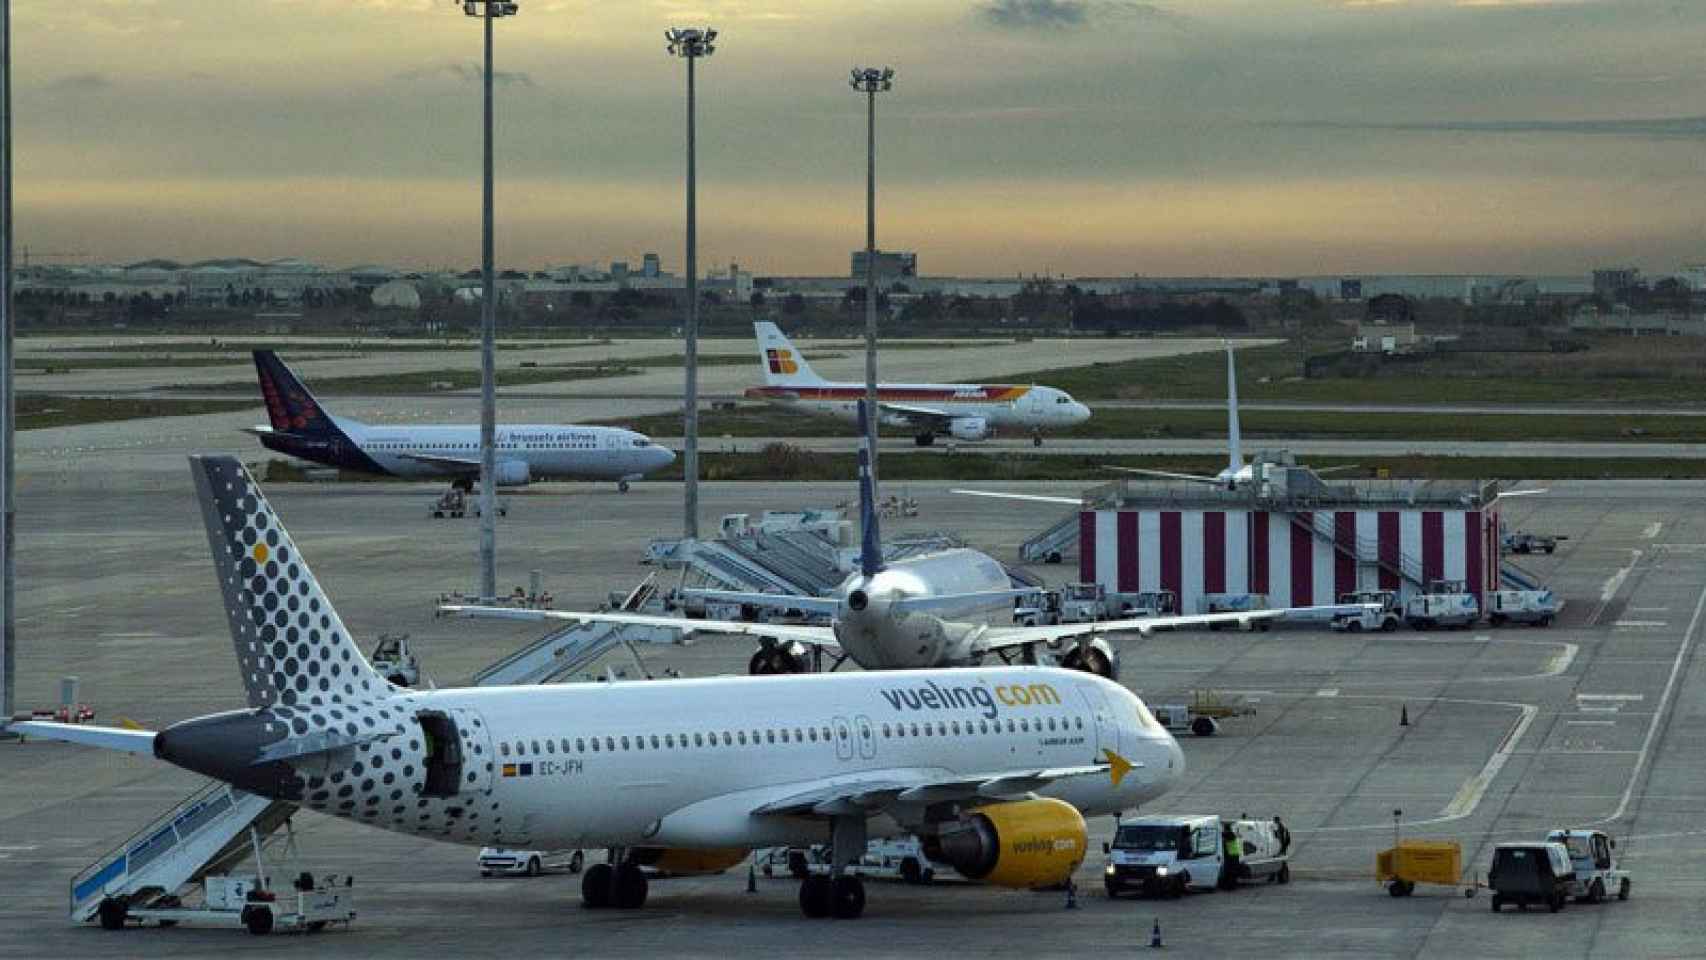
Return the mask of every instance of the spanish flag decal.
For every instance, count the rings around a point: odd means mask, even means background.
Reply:
[[[502,777],[514,777],[518,775],[518,768],[516,764],[510,763],[506,763],[502,765]]]

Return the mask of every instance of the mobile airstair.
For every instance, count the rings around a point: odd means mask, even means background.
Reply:
[[[211,781],[72,878],[69,888],[69,918],[74,922],[88,921],[96,915],[103,900],[113,899],[142,908],[179,896],[186,887],[200,882],[205,876],[225,873],[253,852],[257,843],[277,830],[297,811],[297,805],[252,794],[218,781]]]

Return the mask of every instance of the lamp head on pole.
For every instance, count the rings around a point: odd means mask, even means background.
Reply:
[[[873,68],[854,67],[851,71],[850,87],[860,92],[872,93],[890,90],[895,72],[891,67]]]
[[[459,0],[466,16],[484,18],[488,16],[495,18],[518,15],[519,9],[518,3],[513,0]]]
[[[686,58],[707,57],[715,51],[714,42],[717,36],[717,30],[709,28],[671,28],[664,33],[668,42],[667,49],[671,55]]]

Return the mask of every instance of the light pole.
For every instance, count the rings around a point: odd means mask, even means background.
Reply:
[[[481,599],[489,603],[496,598],[495,544],[496,535],[495,459],[495,346],[496,300],[494,256],[493,91],[493,20],[518,14],[518,4],[512,0],[463,0],[464,15],[482,18],[484,24],[482,271],[482,322],[481,345],[482,384],[481,403],[480,527]]]
[[[698,538],[698,390],[697,351],[699,306],[697,287],[696,245],[695,73],[695,60],[712,55],[717,34],[715,29],[673,28],[665,32],[668,53],[686,60],[687,96],[686,127],[686,226],[685,263],[688,310],[685,334],[684,485],[684,536],[689,539]]]
[[[891,68],[866,68],[854,67],[851,72],[850,86],[866,95],[868,104],[867,123],[868,154],[866,211],[867,217],[865,260],[866,364],[866,405],[869,412],[866,441],[870,452],[870,472],[873,499],[877,492],[877,446],[880,409],[878,404],[876,355],[877,331],[876,249],[875,238],[875,105],[877,93],[890,90],[895,71]]]
[[[14,606],[15,558],[15,411],[13,375],[14,357],[13,260],[12,95],[12,55],[10,21],[10,0],[0,0],[0,739],[15,712],[16,619]]]

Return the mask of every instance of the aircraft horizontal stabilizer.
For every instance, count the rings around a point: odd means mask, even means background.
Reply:
[[[26,737],[30,736],[131,753],[154,755],[155,731],[44,721],[24,721],[14,723],[4,728],[10,732]]]

